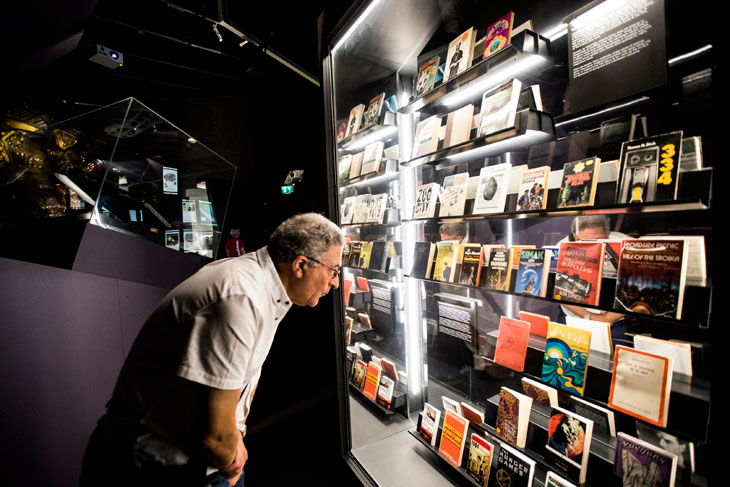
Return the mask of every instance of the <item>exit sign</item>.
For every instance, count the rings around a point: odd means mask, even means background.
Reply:
[[[284,194],[289,194],[293,193],[293,189],[294,189],[293,185],[287,185],[281,187],[281,193]]]

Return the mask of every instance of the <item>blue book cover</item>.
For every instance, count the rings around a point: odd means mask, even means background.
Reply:
[[[515,283],[515,293],[536,296],[545,296],[548,269],[546,267],[546,249],[522,249],[520,255],[519,266],[517,276]],[[547,261],[548,266],[550,261]]]

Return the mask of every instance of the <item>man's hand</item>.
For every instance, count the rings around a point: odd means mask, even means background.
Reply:
[[[235,485],[240,478],[243,468],[248,457],[248,454],[244,444],[242,435],[239,435],[239,441],[236,448],[236,453],[233,461],[227,468],[220,469],[220,473],[225,477],[226,477],[231,485]]]

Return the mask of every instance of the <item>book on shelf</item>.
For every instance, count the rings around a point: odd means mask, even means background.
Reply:
[[[381,114],[384,101],[385,97],[385,93],[381,93],[371,99],[368,105],[367,110],[364,111],[362,128],[366,128],[372,126],[377,125]]]
[[[459,242],[455,240],[442,241],[437,243],[436,259],[433,272],[433,279],[438,281],[447,282],[454,282],[455,272],[459,250]]]
[[[703,168],[703,163],[701,137],[697,136],[691,137],[683,138],[681,144],[680,167],[680,171],[698,170]]]
[[[396,144],[388,147],[384,148],[383,155],[384,160],[396,160],[396,161],[400,160],[400,149],[398,144]]]
[[[458,283],[464,285],[477,286],[480,280],[480,276],[482,268],[483,252],[483,248],[481,244],[460,244],[460,255],[461,265],[459,274]]]
[[[563,175],[559,192],[557,208],[568,208],[588,206],[593,206],[595,201],[596,191],[600,162],[600,158],[595,157],[568,162],[563,165]]]
[[[463,417],[447,409],[444,414],[444,422],[439,447],[439,453],[455,467],[460,467],[461,465],[468,429],[469,421]]]
[[[414,207],[413,214],[413,219],[424,218],[433,218],[435,215],[435,210],[438,199],[440,188],[439,183],[429,183],[418,186],[416,196],[416,203]]]
[[[519,311],[519,319],[530,323],[530,334],[543,337],[546,337],[547,333],[547,329],[550,318],[547,316],[535,313],[524,311]]]
[[[679,235],[648,235],[639,237],[640,240],[683,240],[687,248],[686,285],[705,287],[707,284],[707,271],[705,241],[705,237],[700,235],[689,236]]]
[[[364,329],[368,330],[372,329],[372,324],[369,315],[361,312],[357,314],[358,320]],[[369,362],[372,355],[370,347],[364,344],[360,344],[361,354],[364,359],[367,358]]]
[[[441,412],[441,410],[427,403],[424,404],[424,409],[420,414],[420,423],[417,428],[418,434],[433,446],[435,446]]]
[[[694,442],[688,441],[674,435],[664,430],[653,427],[637,421],[636,428],[638,439],[677,455],[677,473],[679,477],[684,478],[690,477],[690,474],[695,471],[695,451]]]
[[[512,79],[495,88],[483,93],[480,114],[480,122],[478,132],[478,136],[488,136],[514,127],[519,97],[522,85],[521,81],[516,79]]]
[[[548,470],[546,477],[545,483],[545,487],[577,487],[576,485],[564,479],[554,472]]]
[[[343,293],[344,303],[346,307],[349,306],[349,302],[350,296],[354,287],[354,280],[351,276],[347,276],[343,278]]]
[[[518,271],[521,257],[521,251],[524,249],[534,249],[537,247],[534,245],[513,245],[510,247],[513,251],[511,254],[511,264],[512,270]]]
[[[622,487],[632,487],[636,485],[649,485],[653,487],[674,487],[677,469],[677,455],[619,431],[617,435],[613,474],[620,478]]]
[[[380,383],[381,367],[373,361],[369,361],[367,368],[366,375],[363,386],[363,394],[370,399],[374,401],[376,400],[378,388]]]
[[[486,59],[503,48],[511,42],[511,34],[514,23],[514,12],[510,11],[495,22],[487,29],[483,59]]]
[[[358,267],[364,269],[370,269],[370,263],[372,252],[373,242],[363,242],[362,247],[360,253],[360,259]]]
[[[544,297],[546,294],[549,269],[549,257],[546,249],[521,249],[519,265],[514,287],[514,293],[521,294]]]
[[[354,224],[361,223],[365,223],[367,219],[369,212],[369,208],[372,194],[367,193],[356,196],[355,202],[353,210],[353,214],[352,223]]]
[[[613,352],[613,344],[611,334],[611,323],[603,322],[570,316],[566,316],[566,325],[591,332],[591,341],[590,346],[591,350],[611,355]]]
[[[521,175],[518,192],[518,197],[515,211],[533,211],[545,209],[547,201],[547,186],[550,170],[550,166],[542,166],[537,168],[524,170]]]
[[[485,417],[483,412],[463,401],[460,404],[463,417],[467,419],[472,424],[479,424],[484,423]]]
[[[617,204],[641,204],[649,202],[673,200],[677,199],[679,165],[682,139],[682,130],[669,133],[623,142],[621,149]]]
[[[519,448],[524,448],[526,440],[527,432],[530,421],[530,413],[532,406],[532,398],[502,386],[500,393],[500,397],[495,428],[497,435],[510,444]]]
[[[357,267],[359,263],[360,253],[362,246],[363,242],[355,241],[356,242],[351,242],[350,247],[347,266],[351,267]]]
[[[616,284],[614,306],[617,310],[637,312],[677,319],[681,319],[686,278],[687,248],[683,240],[659,240],[637,239],[623,241]]]
[[[543,107],[541,98],[540,87],[537,83],[536,84],[523,88],[520,93],[517,110],[519,111],[525,109],[531,109],[539,111],[543,111]]]
[[[413,152],[411,158],[412,159],[434,152],[438,150],[439,134],[441,123],[441,118],[435,115],[419,122],[416,127]]]
[[[340,142],[345,138],[347,130],[348,125],[348,121],[346,120],[341,120],[338,125],[338,130],[336,136],[336,140],[338,143]]]
[[[602,273],[605,256],[605,243],[601,242],[583,241],[579,242],[560,242],[553,294],[553,299],[592,305],[599,305],[602,280]]]
[[[350,168],[350,172],[349,176],[351,180],[352,179],[358,177],[362,174],[362,167],[363,159],[366,151],[361,151],[353,155]]]
[[[591,338],[591,333],[580,329],[557,323],[549,322],[546,340],[546,347],[543,358],[541,380],[547,384],[582,396],[584,392]]]
[[[481,485],[486,486],[489,478],[490,469],[494,450],[494,446],[476,433],[472,433],[471,438],[467,463],[467,471],[471,477]]]
[[[485,167],[480,170],[479,181],[472,214],[487,214],[504,212],[509,182],[511,167],[511,163],[503,163],[492,166]]]
[[[473,47],[475,41],[476,33],[473,27],[471,27],[449,43],[447,53],[446,64],[444,72],[444,81],[447,82],[453,79],[462,72],[471,67]]]
[[[524,394],[532,398],[534,402],[544,407],[549,408],[559,405],[558,394],[557,390],[542,383],[524,376],[521,380]]]
[[[350,154],[343,156],[339,159],[338,164],[338,181],[341,182],[347,181],[350,177],[350,172],[352,160],[353,155]]]
[[[573,395],[570,398],[572,408],[577,414],[593,421],[593,431],[606,437],[612,437],[616,436],[616,430],[614,413],[609,409],[602,407]]]
[[[582,484],[586,479],[587,470],[593,427],[593,421],[559,407],[553,407],[551,413],[548,424],[548,438],[545,453],[546,461],[572,479]]]
[[[356,279],[357,287],[360,291],[364,292],[368,292],[371,290],[370,289],[367,278],[361,276],[357,276]],[[368,316],[364,313],[361,313],[365,316]]]
[[[381,360],[382,373],[387,376],[391,378],[396,382],[398,382],[399,378],[397,370],[395,364],[391,361],[383,357]]]
[[[499,479],[494,485],[497,487],[507,486],[512,487],[532,487],[535,470],[536,462],[526,455],[506,444],[501,444],[497,456],[494,474],[495,479]]]
[[[466,200],[467,187],[469,176],[467,172],[446,176],[441,187],[442,192],[440,209],[439,210],[439,217],[458,216],[464,215]]]
[[[664,340],[642,335],[635,335],[633,340],[635,349],[663,356],[672,358],[673,368],[673,373],[679,373],[689,376],[693,376],[692,361],[692,352],[690,343],[676,340]]]
[[[351,109],[350,113],[346,132],[345,137],[348,137],[359,131],[360,127],[361,127],[363,115],[365,108],[364,104],[360,104]]]
[[[411,277],[422,279],[430,279],[432,268],[436,246],[434,243],[428,242],[416,242],[414,248],[413,265],[410,274]]]
[[[341,224],[351,224],[353,219],[355,203],[357,198],[356,196],[345,197],[341,209]]]
[[[420,97],[433,89],[438,71],[440,58],[436,56],[427,61],[419,68],[419,72],[416,83],[414,98]]]
[[[513,37],[524,30],[534,31],[533,20],[529,19],[524,22],[518,26],[513,28],[512,31],[512,37]]]
[[[372,348],[368,345],[362,342],[357,342],[356,346],[358,350],[359,356],[365,363],[367,365],[372,360],[373,356]],[[368,316],[363,313],[358,313],[358,320],[362,323],[360,315]]]
[[[348,345],[346,348],[346,366],[345,373],[348,381],[352,379],[352,376],[354,369],[355,364],[357,360],[357,350],[354,346]]]
[[[461,404],[458,402],[445,396],[442,396],[442,404],[445,411],[450,411],[457,415],[461,416],[462,414]]]
[[[352,381],[358,388],[362,389],[366,373],[367,365],[362,359],[357,359],[355,364],[353,373],[352,377]]]
[[[345,319],[345,342],[346,346],[350,346],[351,340],[352,328],[354,321],[352,317],[346,316]]]
[[[445,135],[444,140],[444,148],[454,146],[470,140],[474,111],[474,105],[469,104],[461,108],[448,114],[447,118]]]
[[[499,324],[499,328],[494,357],[494,362],[519,372],[525,371],[524,370],[530,332],[530,323],[528,322],[507,317],[501,315]]]
[[[371,196],[369,209],[367,218],[366,219],[366,223],[371,223],[382,224],[384,219],[388,195],[386,194],[375,194]]]
[[[370,258],[369,269],[384,272],[388,271],[388,261],[390,249],[393,242],[377,241],[372,243],[372,249]]]
[[[390,409],[391,407],[393,395],[395,388],[395,381],[391,378],[381,373],[380,378],[379,386],[377,392],[376,403],[385,408]]]
[[[608,404],[611,408],[642,420],[656,426],[665,427],[667,422],[672,380],[672,358],[666,357],[623,346],[617,345],[615,351],[613,371]]]
[[[513,250],[509,248],[493,248],[490,253],[488,266],[486,270],[485,287],[487,289],[509,292],[510,288],[512,265],[511,263]]]
[[[365,147],[360,175],[365,175],[371,173],[377,173],[380,167],[380,163],[383,157],[384,145],[383,141],[377,141],[369,144]]]

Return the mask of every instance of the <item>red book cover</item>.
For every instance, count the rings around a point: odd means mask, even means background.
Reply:
[[[530,334],[545,337],[547,336],[547,330],[550,317],[530,312],[521,311],[519,313],[519,320],[530,322]]]
[[[353,282],[351,279],[344,279],[343,282],[343,289],[344,303],[345,307],[349,306],[349,301],[351,290],[352,290]]]
[[[375,402],[377,395],[377,391],[380,381],[381,367],[377,365],[373,362],[369,362],[363,388],[363,394]]]
[[[530,331],[530,323],[525,321],[518,320],[502,316],[500,319],[499,331],[494,358],[495,362],[517,371],[520,372],[524,371],[524,367]]]
[[[511,35],[514,19],[514,13],[510,11],[496,22],[491,25],[487,31],[486,37],[485,48],[483,59],[485,59],[497,52],[510,43],[511,39]]]
[[[460,467],[462,459],[466,438],[469,422],[468,420],[448,410],[445,412],[443,429],[439,446],[439,453],[456,467]]]
[[[598,305],[600,296],[602,272],[604,262],[605,244],[601,242],[561,242],[559,248],[557,268],[553,295],[554,299],[594,305]]]
[[[357,277],[357,285],[358,289],[365,292],[369,291],[369,285],[367,279],[363,277]]]

